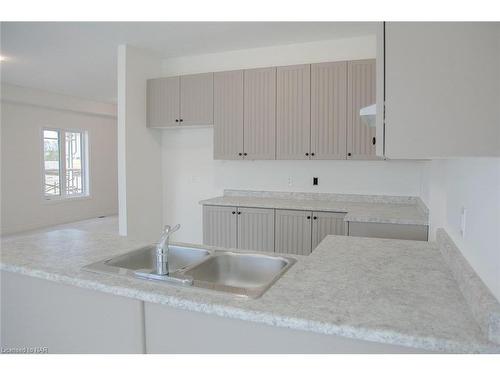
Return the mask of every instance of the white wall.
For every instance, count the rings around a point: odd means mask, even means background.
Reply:
[[[159,75],[161,70],[161,60],[147,51],[129,46],[123,45],[118,48],[118,143],[119,217],[119,234],[152,241],[158,239],[162,224],[161,137],[159,130],[146,129],[146,80]]]
[[[425,162],[341,161],[213,161],[213,128],[199,129],[165,130],[162,135],[162,161],[165,223],[181,223],[182,227],[175,239],[181,241],[202,243],[202,225],[200,200],[222,194],[223,190],[229,188],[283,191],[307,191],[368,194],[419,195],[421,187],[421,175]],[[163,76],[259,67],[372,58],[376,57],[376,35],[370,36],[233,51],[163,60]],[[312,187],[312,176],[319,177],[319,186]],[[292,177],[292,187],[288,183],[288,177]]]
[[[43,91],[2,84],[1,121],[1,219],[1,233],[7,234],[104,215],[117,214],[117,174],[116,109],[114,105],[49,93]],[[89,135],[90,181],[90,197],[77,200],[45,201],[42,195],[42,171],[41,130],[43,126],[86,129]]]
[[[376,58],[376,34],[368,36],[303,43],[230,51],[193,56],[189,56],[167,59],[163,60],[162,76],[221,71],[240,69],[287,65],[356,59]]]
[[[469,158],[465,159],[441,160],[433,160],[429,165],[424,178],[426,187],[422,197],[429,207],[431,215],[431,238],[435,238],[435,228],[443,227],[452,238],[471,265],[496,297],[500,300],[500,158]],[[464,239],[460,233],[461,214],[462,208],[466,208],[466,222]]]

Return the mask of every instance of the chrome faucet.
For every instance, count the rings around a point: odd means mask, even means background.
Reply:
[[[180,224],[178,224],[173,227],[169,225],[165,226],[162,234],[159,241],[156,246],[156,275],[169,275],[168,264],[169,240],[170,235],[175,232],[180,228]]]

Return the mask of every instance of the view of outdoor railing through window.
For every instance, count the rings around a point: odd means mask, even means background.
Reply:
[[[44,192],[46,196],[62,196],[81,195],[85,193],[84,174],[84,138],[82,132],[46,129],[43,133],[44,167]]]
[[[66,172],[65,178],[66,182],[65,184],[66,194],[71,195],[83,193],[82,176],[82,140],[81,133],[73,132],[66,132],[65,142],[66,164],[65,172]]]
[[[44,130],[44,171],[45,195],[60,195],[60,161],[59,138],[59,131]]]

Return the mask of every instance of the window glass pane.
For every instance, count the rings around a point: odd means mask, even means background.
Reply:
[[[70,195],[83,194],[83,172],[82,149],[82,134],[78,132],[66,132],[65,142],[66,160],[66,194]]]
[[[59,138],[59,131],[44,130],[43,134],[44,150],[44,189],[45,195],[51,196],[60,195],[60,161]]]

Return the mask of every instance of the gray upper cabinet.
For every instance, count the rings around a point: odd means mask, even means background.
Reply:
[[[237,248],[237,222],[236,207],[210,206],[203,206],[203,243],[212,246],[218,246],[228,248]]]
[[[310,147],[310,65],[294,65],[294,66],[277,67],[277,143],[276,158],[288,160],[293,159],[309,159]]]
[[[311,159],[346,159],[346,153],[347,91],[347,62],[337,62],[314,64],[311,65]]]
[[[275,252],[303,255],[309,255],[311,251],[312,212],[307,211],[285,210],[277,209],[275,215],[276,224],[275,233]]]
[[[179,127],[197,125],[214,125],[214,159],[227,160],[247,159],[254,160],[297,160],[376,159],[376,130],[361,122],[360,109],[376,102],[376,59],[366,60],[332,62],[207,73],[149,80],[147,87],[147,121],[149,127]]]
[[[275,149],[276,137],[276,68],[272,67],[268,68],[245,70],[244,75],[244,153],[245,159],[275,159],[276,155]]]
[[[239,71],[219,72],[214,74],[214,159],[223,159],[227,160],[236,159],[241,159],[243,156],[243,71]]]
[[[213,109],[214,111],[213,92],[213,73],[203,73],[205,74],[188,75],[186,76],[151,79],[147,81],[147,127],[177,127],[195,125],[212,125],[214,120]]]
[[[347,235],[348,230],[348,224],[344,221],[345,213],[325,212],[313,212],[312,233],[312,250],[314,250],[318,245],[326,236],[331,235]]]
[[[238,232],[237,236],[238,248],[259,251],[274,252],[274,234],[275,230],[274,225],[274,209],[246,208],[238,208]]]
[[[214,104],[213,99],[213,73],[204,73],[202,74],[188,75],[180,77],[180,112],[181,116],[180,120],[183,126],[198,125],[212,125],[214,119],[213,108]]]
[[[178,121],[180,118],[180,77],[170,77],[168,78],[152,79],[147,81],[147,127],[172,127],[178,125]]]
[[[376,149],[375,143],[376,129],[368,126],[361,122],[360,109],[376,103],[376,66],[374,58],[369,60],[348,61],[348,98],[347,106],[348,110],[347,133],[347,159],[359,159],[363,160],[378,159],[375,153]]]
[[[496,22],[387,22],[385,28],[385,154],[388,158],[417,159],[467,157],[500,157],[500,24]]]

